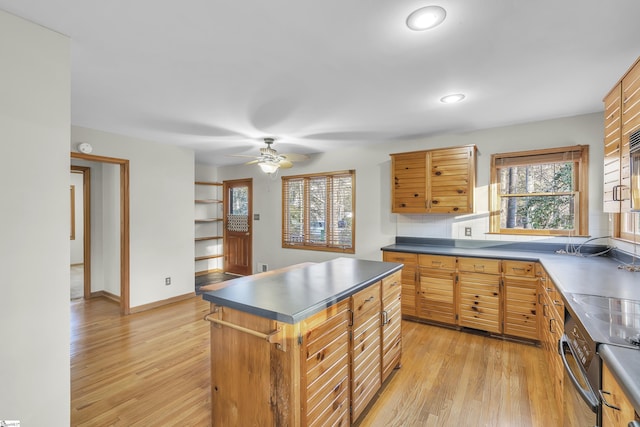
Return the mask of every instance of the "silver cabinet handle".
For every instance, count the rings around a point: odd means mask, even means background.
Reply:
[[[598,390],[602,403],[606,406],[614,410],[621,411],[621,408],[611,404],[607,402],[607,401],[604,395],[606,395],[605,394],[610,396],[611,394],[610,392],[602,390]]]

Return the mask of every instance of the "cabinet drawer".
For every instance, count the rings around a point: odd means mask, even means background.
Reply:
[[[502,261],[502,266],[504,274],[508,276],[514,276],[535,277],[535,262],[516,261],[508,260]]]
[[[462,272],[469,272],[491,274],[500,274],[501,261],[499,260],[480,258],[458,257],[458,270]]]
[[[398,271],[382,279],[382,299],[384,300],[389,297],[393,297],[397,295],[401,292],[401,279],[402,275],[401,271]]]
[[[383,261],[390,262],[396,262],[406,264],[413,264],[417,263],[418,259],[418,255],[414,253],[409,253],[393,252],[385,251],[383,254]]]
[[[418,258],[418,263],[420,267],[425,267],[433,269],[455,270],[456,266],[456,257],[436,255],[420,254]]]
[[[378,311],[380,310],[380,282],[378,282],[358,292],[351,297],[352,304],[352,308],[354,315],[354,325],[359,317],[366,313],[372,308],[377,307]]]

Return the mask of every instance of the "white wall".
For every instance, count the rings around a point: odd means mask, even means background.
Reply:
[[[142,305],[194,292],[194,203],[194,156],[192,151],[169,145],[155,143],[105,132],[79,127],[72,127],[71,150],[80,142],[89,142],[94,148],[92,154],[130,160],[130,304],[132,308]],[[105,199],[103,207],[103,224],[112,224],[111,228],[115,227],[119,218],[119,210],[116,206],[117,195],[102,184]],[[103,170],[102,183],[117,180],[116,173]],[[172,285],[165,286],[165,277],[171,277]],[[112,292],[110,283],[105,283],[105,289]],[[110,277],[109,282],[116,280]]]
[[[589,229],[592,236],[608,235],[608,216],[602,213],[602,195],[603,121],[602,112],[586,115],[504,127],[466,133],[437,136],[415,140],[372,145],[364,149],[348,149],[314,156],[310,161],[295,164],[293,169],[281,171],[285,175],[290,175],[351,169],[356,169],[356,258],[381,260],[380,248],[394,242],[396,236],[464,238],[460,233],[468,225],[472,225],[473,239],[497,239],[512,240],[533,239],[528,237],[488,235],[488,190],[491,153],[495,153],[581,144],[590,146]],[[463,216],[449,215],[400,215],[391,213],[390,189],[391,175],[389,154],[393,153],[474,144],[478,147],[476,205],[476,214]],[[231,166],[218,168],[219,181],[253,176],[254,213],[260,213],[260,221],[254,221],[254,272],[258,263],[267,263],[271,269],[306,261],[323,261],[340,255],[333,253],[281,248],[281,177],[273,180],[261,173],[257,167],[245,166]]]
[[[65,426],[70,424],[69,276],[69,189],[70,69],[69,38],[0,11],[0,152],[2,191],[0,231],[0,270],[3,274],[0,289],[1,312],[0,331],[0,419],[20,420],[24,427],[53,425]]]

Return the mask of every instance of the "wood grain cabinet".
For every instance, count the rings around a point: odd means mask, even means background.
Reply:
[[[418,291],[416,287],[416,281],[418,258],[418,254],[412,253],[385,251],[383,254],[383,261],[388,262],[396,262],[404,264],[401,275],[401,310],[403,316],[415,317],[417,315],[416,306],[416,296]]]
[[[502,263],[504,278],[503,277],[504,300],[504,312],[503,334],[535,340],[539,339],[538,329],[537,306],[538,283],[540,279],[536,276],[535,265],[537,263],[520,261],[504,260]]]
[[[603,397],[602,414],[602,427],[627,427],[629,422],[637,419],[633,405],[611,372],[607,365],[603,363],[602,376],[602,388],[601,393]]]
[[[474,195],[476,168],[476,146],[464,146],[451,148],[391,154],[392,162],[392,212],[397,213],[471,213],[474,209]]]
[[[459,325],[494,333],[502,333],[501,322],[500,285],[501,281],[500,270],[500,260],[460,257],[458,261],[459,309]]]
[[[402,331],[401,326],[402,315],[401,304],[401,273],[397,272],[383,279],[381,288],[382,300],[381,338],[382,354],[382,382],[384,382],[395,368],[400,365],[401,351],[401,335]]]
[[[605,212],[627,212],[631,209],[630,200],[630,187],[631,183],[629,141],[630,135],[640,128],[640,57],[621,78],[621,79],[603,99],[605,109],[604,124],[604,167],[603,198],[604,204],[603,208]]]
[[[382,364],[381,355],[381,295],[380,282],[354,294],[351,298],[351,309],[353,313],[351,367],[351,396],[352,422],[358,418],[381,386],[381,368]]]
[[[560,355],[558,352],[558,343],[564,332],[564,305],[561,297],[554,284],[543,269],[539,268],[537,272],[539,279],[538,304],[540,314],[539,319],[540,322],[539,327],[540,341],[547,364],[549,375],[553,383],[553,395],[559,413],[563,413],[563,394],[564,366]]]
[[[418,258],[419,272],[418,295],[417,306],[418,318],[447,324],[456,325],[456,293],[455,291],[457,258],[450,256],[428,255],[419,254]]]
[[[350,421],[349,404],[349,377],[350,349],[349,326],[349,300],[344,300],[336,306],[335,314],[328,318],[324,313],[305,322],[308,328],[303,341],[305,345],[301,347],[302,379],[303,388],[302,392],[303,418],[303,425],[311,426],[322,425],[348,425]]]

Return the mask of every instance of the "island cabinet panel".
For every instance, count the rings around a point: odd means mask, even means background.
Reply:
[[[460,297],[459,326],[472,328],[495,333],[501,333],[500,290],[500,276],[493,274],[474,273],[468,272],[459,272],[458,276]]]
[[[301,390],[303,408],[302,412],[303,424],[308,426],[325,425],[333,425],[341,421],[347,426],[349,422],[349,357],[350,353],[349,324],[350,319],[348,299],[338,303],[333,316],[321,314],[313,317],[304,323],[308,329],[304,336],[303,343],[301,347],[302,373],[302,384],[307,385]]]
[[[418,258],[418,254],[386,251],[383,254],[383,261],[390,262],[396,262],[404,264],[401,274],[402,298],[401,297],[402,307],[401,311],[403,316],[415,317],[417,315],[416,308],[416,296],[417,292],[416,283],[417,268]]]
[[[353,313],[351,367],[351,419],[354,423],[362,413],[377,391],[381,386],[381,296],[380,282],[354,294],[351,298],[351,309]]]
[[[268,426],[295,425],[300,422],[299,413],[290,410],[291,405],[301,405],[294,386],[299,380],[300,375],[295,369],[296,361],[267,341],[237,328],[242,328],[264,334],[269,334],[281,327],[287,337],[283,343],[285,347],[294,348],[294,333],[292,325],[278,325],[275,321],[225,307],[212,306],[212,311],[219,319],[236,327],[227,327],[213,324],[210,330],[212,347],[211,352],[211,394],[212,416],[216,425],[253,425]]]
[[[382,281],[382,335],[381,339],[382,347],[382,383],[386,380],[395,367],[399,366],[401,355],[401,320],[402,316],[401,303],[401,290],[398,284],[400,281],[400,273],[395,273]]]

